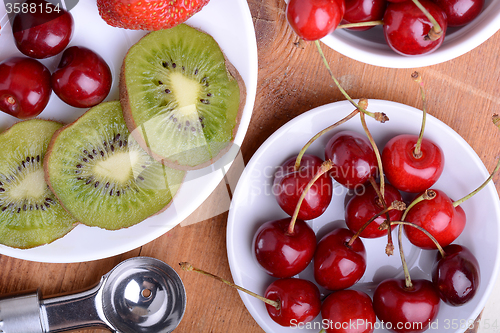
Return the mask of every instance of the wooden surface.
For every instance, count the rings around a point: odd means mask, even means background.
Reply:
[[[189,220],[156,240],[137,249],[119,256],[91,262],[71,264],[50,264],[31,262],[0,256],[0,294],[37,288],[46,296],[88,288],[97,282],[100,277],[124,259],[140,255],[156,257],[166,262],[178,271],[185,284],[188,302],[185,315],[176,332],[262,332],[244,306],[237,292],[218,282],[198,274],[182,272],[178,267],[179,261],[189,261],[195,265],[227,279],[231,279],[226,250],[226,233],[227,211],[199,223],[190,224],[214,208],[227,206],[227,200],[218,196],[217,190]],[[313,44],[300,42],[288,26],[285,19],[285,4],[283,0],[248,0],[256,31],[259,56],[259,80],[254,111],[250,126],[242,147],[243,158],[246,163],[259,146],[278,128],[296,116],[317,106],[344,99],[329,77]],[[426,83],[430,113],[446,123],[463,137],[474,149],[489,170],[493,169],[499,154],[500,132],[490,123],[491,114],[500,111],[500,34],[498,33],[489,40],[471,52],[447,63],[419,69]],[[351,96],[390,100],[421,108],[421,102],[416,85],[410,78],[413,69],[391,69],[369,66],[347,58],[324,46],[324,51],[332,67],[334,73]],[[101,330],[86,330],[80,332],[105,332]],[[219,190],[225,192],[222,184]]]

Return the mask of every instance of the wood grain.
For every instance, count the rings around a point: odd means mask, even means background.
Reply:
[[[121,261],[132,256],[145,255],[161,259],[176,269],[185,283],[188,301],[185,315],[176,332],[263,332],[245,308],[237,292],[218,282],[197,274],[184,272],[178,268],[179,261],[188,261],[199,267],[225,278],[231,279],[226,250],[226,236],[227,211],[228,199],[224,197],[226,192],[222,183],[220,188],[185,222],[154,241],[130,252],[110,258],[91,262],[70,264],[50,264],[24,261],[0,255],[0,294],[39,288],[45,296],[88,288],[97,282],[100,277]],[[241,150],[244,163],[248,161],[261,144],[278,128],[295,117],[317,106],[344,99],[328,75],[313,44],[301,42],[287,25],[285,18],[285,4],[283,0],[248,0],[256,32],[259,58],[258,88],[253,116]],[[456,131],[471,145],[489,170],[493,169],[499,156],[500,132],[490,122],[491,115],[499,110],[500,104],[500,34],[498,33],[476,49],[452,61],[419,69],[425,81],[430,113],[447,124]],[[352,97],[390,100],[421,108],[421,102],[418,90],[410,75],[414,69],[393,69],[370,66],[350,59],[324,46],[323,50],[331,65],[334,73]],[[106,332],[90,329],[79,332]],[[496,176],[497,191],[500,185]],[[232,177],[238,177],[238,170]]]

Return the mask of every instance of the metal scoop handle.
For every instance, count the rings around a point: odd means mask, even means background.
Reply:
[[[55,297],[42,300],[39,291],[32,292],[27,294],[10,297],[0,300],[0,333],[45,333],[62,332],[91,327],[100,327],[113,331],[107,322],[103,314],[99,312],[97,302],[99,302],[101,287],[106,277],[105,275],[98,284],[89,290],[74,294]]]

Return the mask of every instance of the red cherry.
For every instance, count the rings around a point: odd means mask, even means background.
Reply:
[[[479,288],[480,280],[480,271],[478,261],[467,247],[456,244],[452,244],[443,248],[445,255],[444,259],[438,251],[436,260],[432,268],[432,281],[442,300],[448,304],[454,306],[459,306],[465,304],[473,298]]]
[[[378,196],[372,185],[367,185],[363,194],[353,196],[349,201],[345,209],[345,220],[348,228],[355,233],[356,233],[374,216],[383,210]],[[384,214],[374,220],[361,232],[360,237],[371,238],[381,237],[387,234],[387,230],[379,230],[378,228],[386,219],[386,215]],[[395,188],[389,184],[385,184],[384,197],[388,207],[394,201],[403,201],[400,192]],[[394,209],[388,211],[391,221],[399,221],[403,213],[404,212]]]
[[[300,197],[307,186],[317,173],[323,162],[320,158],[312,155],[305,154],[302,158],[299,169],[295,172],[294,165],[297,157],[293,157],[287,160],[276,173],[273,186],[273,192],[279,205],[288,215],[292,216],[298,203]],[[331,201],[333,190],[333,186],[331,178],[326,173],[318,178],[308,191],[304,199],[301,204],[298,216],[299,219],[308,220],[316,218],[322,215],[326,210]]]
[[[384,21],[383,30],[387,44],[396,52],[403,55],[414,55],[427,54],[436,50],[442,43],[444,39],[447,26],[446,15],[444,11],[438,6],[429,0],[420,0],[420,2],[438,22],[442,30],[442,35],[438,38],[434,40],[428,37],[429,32],[433,26],[432,24],[418,7],[411,1],[405,1],[397,3],[389,3],[385,12],[383,20]]]
[[[63,51],[69,43],[72,37],[74,24],[72,15],[67,11],[62,8],[54,6],[52,3],[42,0],[29,0],[24,3],[28,6],[29,10],[25,12],[22,11],[15,15],[13,22],[13,33],[16,46],[22,53],[30,57],[40,59],[51,57]]]
[[[51,92],[50,75],[50,71],[42,64],[38,61],[30,58],[20,57],[14,57],[6,60],[0,64],[0,110],[20,119],[25,119],[34,117],[41,113],[49,102]]]
[[[386,0],[345,0],[345,12],[342,23],[344,24],[353,23],[358,23],[371,21],[382,20],[387,5]],[[373,28],[373,26],[367,26],[365,27],[361,27],[347,28],[350,30],[355,30],[362,31],[367,30]]]
[[[340,290],[329,295],[324,301],[321,307],[321,313],[323,320],[323,326],[327,333],[369,333],[373,332],[376,321],[376,316],[373,307],[371,298],[366,294],[362,292],[354,290]]]
[[[378,318],[385,323],[385,327],[394,332],[409,333],[423,332],[429,328],[429,324],[437,317],[440,305],[440,299],[432,283],[427,280],[412,280],[413,287],[407,288],[404,280],[389,279],[380,283],[376,289],[373,298],[373,304],[375,312]]]
[[[321,306],[320,293],[317,286],[310,281],[296,278],[288,278],[274,281],[267,289],[265,293],[265,297],[271,300],[280,302],[280,310],[266,303],[266,308],[271,318],[277,323],[282,326],[296,326],[302,323],[306,323],[312,321],[320,312]]]
[[[361,279],[366,269],[366,251],[363,243],[360,238],[356,238],[352,245],[348,247],[348,243],[354,235],[350,230],[344,228],[340,228],[334,230],[326,235],[318,242],[314,259],[314,278],[319,285],[330,290],[338,290],[347,288],[352,286]]]
[[[436,194],[435,198],[431,200],[424,200],[418,203],[410,209],[406,216],[405,221],[411,222],[427,230],[431,235],[435,237],[439,244],[443,247],[447,246],[453,242],[462,232],[465,227],[466,221],[466,216],[464,211],[460,206],[454,207],[453,202],[443,191],[437,190],[433,190]],[[437,249],[432,240],[421,231],[405,224],[404,229],[407,237],[412,244],[424,249]]]
[[[452,27],[465,25],[469,23],[478,16],[481,12],[484,5],[484,0],[433,0],[437,5],[443,9],[446,14],[448,26]]]
[[[290,0],[286,8],[288,22],[294,31],[303,39],[309,41],[317,40],[322,38],[334,31],[342,19],[345,9],[345,5],[344,0]]]
[[[104,100],[107,96],[111,88],[112,78],[111,70],[103,58],[88,48],[73,46],[64,51],[58,67],[52,75],[52,83],[53,89],[57,96],[69,105],[80,108],[85,108],[95,106]]]
[[[294,226],[294,234],[289,234],[288,229],[290,224],[291,218],[271,221],[264,223],[257,231],[253,239],[255,257],[259,263],[266,272],[272,276],[279,278],[291,277],[301,272],[306,268],[313,258],[316,247],[316,237],[314,232],[308,224],[301,220],[297,219]]]
[[[328,142],[325,149],[325,157],[333,162],[333,168],[328,172],[337,182],[350,189],[356,189],[356,187],[365,183],[370,177],[374,177],[377,171],[377,163],[375,154],[367,138],[359,133],[351,131],[343,131],[335,134]]]
[[[423,139],[421,145],[421,156],[417,158],[414,154],[415,146],[419,136],[403,134],[392,138],[385,146],[382,152],[382,162],[385,174],[388,180],[393,186],[402,191],[418,193],[430,188],[439,179],[444,167],[444,155],[440,147],[428,139]]]

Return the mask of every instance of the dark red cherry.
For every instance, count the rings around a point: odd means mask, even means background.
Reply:
[[[345,9],[345,5],[344,0],[289,0],[286,11],[288,22],[297,35],[303,39],[309,41],[317,40],[322,38],[334,31],[342,19]]]
[[[373,298],[373,304],[375,312],[379,320],[386,323],[385,327],[392,327],[391,331],[402,333],[410,333],[422,332],[428,329],[430,324],[437,317],[440,305],[440,299],[432,283],[427,280],[412,280],[413,287],[407,288],[404,280],[394,279],[388,279],[380,283],[376,289]]]
[[[83,47],[73,46],[64,51],[58,67],[52,75],[52,82],[53,90],[59,98],[68,104],[75,107],[84,108],[95,106],[104,100],[107,96],[111,88],[112,80],[111,70],[103,58],[88,48]]]
[[[13,34],[16,46],[22,53],[30,57],[40,59],[51,57],[63,51],[69,43],[73,34],[74,21],[70,13],[59,6],[57,7],[51,3],[43,0],[28,0],[23,5],[28,9],[26,12],[22,11],[15,15],[13,22]]]
[[[297,326],[301,323],[306,323],[312,321],[320,313],[321,307],[320,293],[317,286],[313,283],[307,280],[295,278],[288,278],[274,281],[266,290],[264,297],[274,301],[278,301],[281,305],[279,310],[266,303],[266,308],[271,318],[277,323],[282,326]]]
[[[351,131],[343,131],[335,134],[328,142],[325,149],[325,157],[333,162],[333,168],[328,172],[334,179],[342,185],[350,189],[355,189],[366,182],[371,177],[375,176],[377,169],[377,163],[375,154],[367,138],[359,133]]]
[[[34,117],[41,113],[49,102],[51,92],[50,75],[50,71],[42,64],[38,61],[30,58],[20,57],[12,57],[0,63],[0,110],[20,119],[25,119]]]
[[[438,251],[437,257],[432,269],[432,281],[439,294],[440,298],[449,305],[456,306],[462,305],[470,301],[474,296],[479,288],[480,280],[480,269],[478,261],[467,247],[456,244],[452,244],[444,247],[445,256],[444,259]]]
[[[374,331],[376,320],[376,316],[373,307],[371,298],[367,294],[360,291],[352,290],[341,290],[332,293],[324,300],[321,309],[323,327],[327,333],[370,333]]]
[[[410,209],[406,216],[405,221],[411,222],[427,230],[439,243],[443,247],[448,246],[460,235],[465,227],[466,221],[466,216],[464,211],[460,206],[454,207],[453,202],[442,190],[433,190],[436,194],[435,198],[431,200],[424,200],[418,203]],[[405,225],[404,229],[407,237],[412,244],[424,249],[436,249],[435,245],[430,238],[421,231],[409,225]]]
[[[396,52],[403,55],[419,55],[431,53],[437,49],[442,43],[444,39],[447,27],[446,14],[440,7],[428,0],[421,0],[420,2],[438,22],[442,30],[443,34],[438,39],[429,38],[428,35],[432,27],[432,24],[418,7],[411,1],[405,1],[397,3],[392,2],[388,4],[383,19],[384,23],[383,30],[387,44]]]
[[[371,184],[364,187],[364,192],[354,195],[349,201],[345,209],[345,220],[348,228],[355,233],[359,231],[371,218],[382,211],[383,207],[379,198],[373,186]],[[375,238],[387,235],[387,230],[379,230],[378,228],[386,219],[386,213],[373,220],[361,233],[359,236],[367,238]],[[389,184],[385,184],[384,197],[388,207],[394,201],[403,201],[400,192],[395,188]],[[400,221],[403,212],[393,209],[388,212],[391,221]]]
[[[304,154],[301,160],[299,169],[295,172],[294,168],[296,157],[289,158],[276,172],[273,187],[273,192],[279,205],[288,215],[292,216],[298,203],[299,199],[310,181],[312,180],[320,168],[323,162],[320,158],[313,155]],[[326,210],[331,201],[333,192],[333,186],[331,178],[326,173],[318,178],[308,191],[300,207],[298,219],[308,220],[316,218],[322,215]]]
[[[366,22],[371,21],[382,20],[385,10],[387,4],[386,0],[345,0],[345,13],[343,19],[342,24]],[[362,27],[348,28],[349,30],[353,30],[364,31],[374,27],[372,26]]]
[[[340,228],[332,231],[326,235],[318,242],[314,259],[314,278],[319,285],[330,290],[338,290],[347,288],[352,286],[361,279],[366,269],[366,251],[363,243],[360,238],[356,238],[351,247],[348,244],[354,234],[349,229]]]
[[[484,4],[484,0],[432,0],[444,10],[447,16],[447,20],[448,26],[452,27],[461,26],[468,24],[480,14],[483,8]]]
[[[417,193],[422,192],[435,184],[442,173],[444,166],[444,155],[440,147],[433,142],[424,138],[421,144],[421,157],[415,156],[414,151],[419,136],[404,134],[392,138],[385,146],[381,155],[384,172],[388,180],[393,186],[402,191]]]
[[[306,268],[313,258],[316,247],[316,237],[314,232],[308,224],[301,220],[296,220],[293,234],[288,233],[291,218],[285,218],[285,219],[270,221],[263,224],[256,232],[253,242],[256,259],[265,271],[272,276],[279,278],[291,277],[301,272]]]

